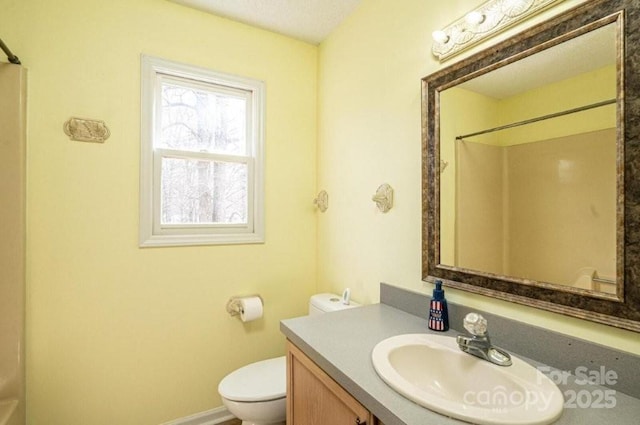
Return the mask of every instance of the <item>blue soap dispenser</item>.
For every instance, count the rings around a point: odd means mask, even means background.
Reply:
[[[431,330],[443,332],[449,330],[449,325],[447,304],[442,287],[442,281],[436,279],[435,284],[435,288],[433,291],[433,296],[430,302],[428,326]]]

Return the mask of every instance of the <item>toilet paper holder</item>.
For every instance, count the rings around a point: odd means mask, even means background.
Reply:
[[[257,294],[253,295],[239,296],[234,296],[230,298],[227,302],[226,307],[227,312],[232,316],[237,316],[244,312],[242,310],[241,300],[245,298],[258,297],[264,306],[264,302],[261,296]]]

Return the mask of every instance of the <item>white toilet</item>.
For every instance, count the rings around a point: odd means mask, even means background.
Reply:
[[[241,425],[284,425],[286,417],[286,356],[260,361],[240,368],[223,378],[218,387],[218,391],[226,408],[235,416],[243,421]],[[357,303],[349,302],[349,295],[348,290],[341,296],[325,293],[312,296],[309,302],[309,315],[313,315],[355,307]]]

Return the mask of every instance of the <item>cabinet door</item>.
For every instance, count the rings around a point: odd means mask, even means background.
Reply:
[[[288,341],[287,368],[287,425],[352,425],[361,424],[374,425],[372,416],[363,406],[294,345]]]

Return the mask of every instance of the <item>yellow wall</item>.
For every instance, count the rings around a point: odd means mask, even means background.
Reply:
[[[450,88],[440,94],[441,107],[444,112],[440,115],[442,141],[452,140],[457,136],[486,130],[496,127],[511,124],[616,98],[617,94],[615,64],[604,67],[502,99],[496,99],[459,87]],[[505,146],[509,146],[616,127],[616,105],[612,104],[572,114],[566,115],[495,132],[470,137],[466,139],[478,143]],[[449,143],[445,142],[441,155],[446,159],[450,156]]]
[[[615,64],[605,67],[519,94],[500,101],[499,106],[500,126],[528,119],[542,116],[616,98],[617,94]],[[563,116],[515,128],[497,132],[499,144],[505,146],[543,140],[616,127],[616,105],[613,104],[577,113]]]
[[[320,289],[329,290],[352,286],[354,299],[370,302],[378,299],[380,281],[430,294],[433,286],[421,282],[421,190],[420,79],[442,67],[430,54],[431,32],[462,16],[482,1],[474,0],[428,2],[421,0],[364,0],[352,16],[320,46],[319,91],[318,187],[327,190],[331,200],[329,210],[318,218],[318,276]],[[449,300],[636,353],[640,353],[640,341],[635,333],[450,289],[446,293]],[[377,186],[385,181],[395,188],[395,207],[387,214],[379,213],[370,199]],[[527,22],[527,26],[582,2],[567,0]],[[524,28],[519,26],[492,39],[491,44]]]
[[[317,47],[160,0],[17,0],[3,1],[0,22],[1,35],[29,70],[28,125],[28,212],[27,353],[28,423],[32,425],[151,425],[221,406],[216,387],[223,375],[248,362],[284,354],[284,338],[279,330],[279,319],[306,314],[308,297],[316,290],[316,243],[315,212],[312,202],[316,186],[316,95]],[[140,123],[140,57],[143,53],[266,81],[266,244],[254,245],[138,249],[138,198]],[[69,141],[61,127],[70,116],[105,120],[112,133],[104,145]],[[260,293],[266,301],[264,319],[245,325],[225,312],[225,304],[230,295]]]

